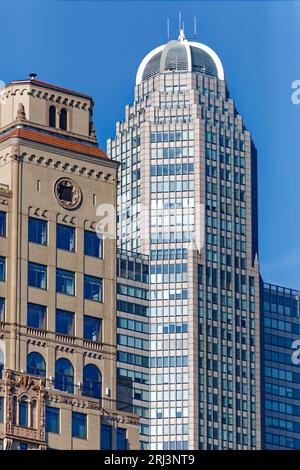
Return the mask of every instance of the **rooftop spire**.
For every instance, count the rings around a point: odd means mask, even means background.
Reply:
[[[184,29],[182,28],[181,28],[179,33],[178,40],[179,40],[181,44],[182,43],[184,42],[186,38],[185,37]]]

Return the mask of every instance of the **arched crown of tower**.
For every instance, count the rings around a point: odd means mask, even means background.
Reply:
[[[170,40],[167,44],[159,46],[147,54],[139,66],[136,78],[136,85],[140,84],[141,82],[162,72],[199,72],[216,77],[221,80],[224,80],[224,70],[221,61],[217,55],[212,49],[205,45],[197,42],[193,42],[186,39],[183,29],[180,29],[178,40]]]

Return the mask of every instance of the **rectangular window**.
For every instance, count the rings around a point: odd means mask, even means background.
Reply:
[[[58,224],[57,227],[57,248],[60,249],[73,252],[75,251],[75,228],[64,225]]]
[[[31,217],[29,217],[28,230],[28,238],[29,242],[35,243],[43,245],[47,245],[47,221],[46,221]]]
[[[87,299],[99,302],[102,302],[102,279],[97,277],[93,276],[84,275],[84,298]]]
[[[126,450],[127,446],[126,437],[126,429],[120,428],[118,428],[117,431],[117,450]]]
[[[47,266],[41,264],[30,262],[28,264],[28,284],[29,286],[38,288],[45,289],[47,288]]]
[[[0,298],[0,321],[3,322],[5,321],[5,299],[1,297]]]
[[[82,439],[86,439],[87,437],[87,415],[82,413],[74,412],[72,412],[72,437],[80,438]]]
[[[103,257],[103,242],[102,238],[99,238],[98,234],[94,232],[84,230],[84,253],[85,255],[94,257],[101,258]]]
[[[6,262],[5,257],[1,256],[0,257],[0,281],[5,281],[5,270]]]
[[[101,340],[101,325],[102,321],[101,319],[90,316],[84,315],[84,339],[92,340],[93,341],[100,342]]]
[[[112,428],[110,425],[102,423],[101,426],[101,450],[111,450],[112,448]]]
[[[0,397],[0,423],[3,423],[4,421],[4,397]]]
[[[27,312],[27,325],[30,327],[41,329],[46,329],[46,316],[47,308],[44,306],[36,304],[28,303]]]
[[[49,407],[51,406],[46,406],[46,432],[59,433],[60,433],[60,412],[59,408]]]
[[[74,336],[74,313],[58,309],[56,311],[56,332],[59,333],[67,335]]]
[[[6,212],[0,211],[0,237],[5,237],[6,235]]]
[[[57,268],[56,273],[56,292],[68,295],[70,295],[74,296],[75,294],[75,273],[73,272]]]

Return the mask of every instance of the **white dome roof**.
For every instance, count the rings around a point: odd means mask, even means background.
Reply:
[[[138,70],[136,78],[136,85],[149,78],[161,72],[172,71],[186,71],[190,72],[194,71],[217,77],[221,80],[224,80],[224,70],[221,61],[215,52],[207,46],[196,42],[191,42],[186,39],[181,29],[178,40],[171,40],[165,45],[160,46],[148,53],[141,63]]]

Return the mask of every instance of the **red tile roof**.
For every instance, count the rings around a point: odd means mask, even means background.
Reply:
[[[0,143],[10,138],[17,137],[32,141],[46,144],[54,146],[60,148],[84,154],[108,159],[108,157],[103,150],[98,147],[94,147],[84,144],[75,142],[45,134],[25,129],[16,129],[0,137]]]

